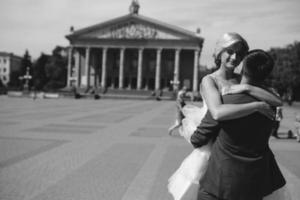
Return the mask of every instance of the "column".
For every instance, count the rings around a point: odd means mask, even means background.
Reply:
[[[95,70],[94,83],[95,88],[98,88],[99,87],[100,75],[100,69],[101,67],[99,63],[95,61],[96,58],[94,58],[95,66],[94,69]],[[96,65],[97,64],[99,65]]]
[[[178,90],[179,88],[179,70],[180,54],[181,49],[180,51],[180,49],[176,49],[175,52],[175,60],[174,73],[173,86],[173,90]]]
[[[137,79],[137,89],[140,90],[142,86],[142,71],[143,55],[143,48],[140,48],[138,52],[138,64]]]
[[[101,86],[103,89],[106,88],[106,66],[107,52],[107,48],[103,48],[102,53],[102,73],[101,82]]]
[[[161,55],[162,49],[157,49],[156,62],[156,67],[155,82],[155,90],[159,90],[160,88],[160,82],[161,66]]]
[[[76,77],[77,81],[77,87],[80,87],[81,78],[80,67],[80,54],[78,48],[75,53],[75,65],[76,73],[77,79]]]
[[[195,50],[194,55],[194,63],[193,78],[193,92],[197,92],[198,90],[198,74],[199,58],[199,50]]]
[[[72,71],[72,58],[73,54],[72,56],[73,51],[73,47],[71,45],[68,50],[68,74],[67,87],[70,87],[71,83]]]
[[[89,87],[90,87],[90,67],[89,63],[90,57],[90,47],[88,47],[86,48],[85,57],[85,68],[86,82],[86,86]]]
[[[95,84],[94,86],[94,75],[95,73],[94,68],[95,70],[95,66],[94,53],[93,55],[91,49],[90,52],[90,61],[88,70],[89,78],[90,79],[89,82],[89,86],[93,88],[94,88]]]
[[[125,48],[121,48],[120,50],[120,54],[119,69],[119,88],[121,89],[123,88],[124,80],[124,56]]]

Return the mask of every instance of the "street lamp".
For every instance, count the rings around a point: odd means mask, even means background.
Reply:
[[[28,91],[29,89],[29,82],[32,78],[32,77],[29,72],[30,68],[28,66],[26,69],[26,74],[23,76],[19,76],[20,81],[21,80],[25,80],[24,87],[24,91]]]
[[[177,91],[179,88],[180,81],[178,80],[171,80],[170,83],[173,87],[173,91]]]

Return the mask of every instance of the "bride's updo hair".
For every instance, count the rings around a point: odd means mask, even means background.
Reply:
[[[221,63],[221,53],[227,48],[237,43],[240,43],[242,46],[243,47],[241,51],[244,51],[243,55],[246,55],[249,49],[249,47],[246,41],[242,36],[237,33],[231,32],[227,33],[226,33],[217,41],[215,49],[213,56],[215,61],[216,67],[219,68]]]

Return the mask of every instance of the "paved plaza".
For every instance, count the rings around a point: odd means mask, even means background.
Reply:
[[[179,165],[185,156],[191,152],[192,147],[179,136],[168,137],[167,130],[174,120],[175,104],[171,101],[130,100],[52,99],[11,98],[4,96],[0,96],[0,200],[172,200],[167,191],[167,180]],[[293,122],[295,113],[300,111],[300,103],[291,107],[285,106],[283,110],[284,118],[279,131],[282,139],[271,138],[270,143],[286,179],[294,200],[300,200],[300,144],[292,139],[286,139],[287,130],[293,129]]]

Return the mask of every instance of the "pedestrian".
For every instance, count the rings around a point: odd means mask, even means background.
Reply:
[[[100,97],[99,92],[97,87],[95,87],[94,90],[94,99],[96,100],[100,99]]]
[[[282,109],[282,107],[276,107],[276,112],[274,122],[272,133],[272,136],[276,137],[274,138],[279,138],[278,134],[278,130],[280,126],[280,123],[283,118]]]
[[[156,101],[161,101],[161,96],[162,98],[163,93],[162,89],[160,89],[155,92],[156,99],[155,97]]]
[[[36,100],[37,98],[37,90],[35,85],[33,88],[33,100]]]
[[[76,86],[73,86],[72,88],[72,92],[74,96],[75,99],[80,99],[81,97],[80,93],[77,92],[77,90]]]
[[[299,142],[300,142],[300,113],[297,113],[295,118],[295,122],[294,122],[296,134],[295,135],[296,137],[296,141]]]
[[[290,87],[288,87],[286,94],[286,99],[289,106],[292,106],[293,102],[293,89]]]
[[[184,98],[187,92],[187,88],[185,86],[180,90],[178,91],[176,99],[176,116],[174,124],[168,129],[168,133],[171,137],[173,131],[181,126],[181,122],[184,117],[183,112],[182,114],[182,109],[185,104]]]

